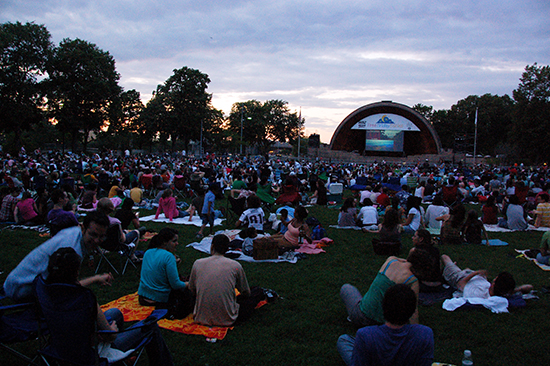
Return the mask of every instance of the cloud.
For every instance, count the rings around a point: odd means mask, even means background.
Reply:
[[[420,103],[433,106],[437,109],[449,108],[459,100],[474,94],[510,94],[517,86],[525,65],[536,63],[550,64],[550,4],[547,0],[505,1],[488,0],[440,1],[309,1],[297,0],[264,1],[152,1],[60,0],[24,1],[4,0],[0,5],[0,21],[32,21],[46,25],[56,43],[65,38],[82,38],[113,54],[124,89],[137,89],[145,99],[177,69],[187,66],[208,74],[211,80],[209,88],[215,106],[228,114],[232,104],[240,101],[278,99],[286,100],[294,111],[301,108],[306,130],[320,133],[322,141],[327,142],[342,119],[354,110],[366,104],[382,100],[391,100],[409,105]]]

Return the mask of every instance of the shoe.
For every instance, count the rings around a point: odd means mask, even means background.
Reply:
[[[196,236],[197,239],[202,239],[203,238],[203,234],[199,233],[197,233]]]

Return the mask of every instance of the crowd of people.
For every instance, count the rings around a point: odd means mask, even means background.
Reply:
[[[224,189],[229,191],[230,199],[242,203],[236,227],[260,233],[272,228],[265,215],[275,210],[279,220],[276,237],[280,246],[292,250],[304,240],[311,243],[312,231],[306,221],[309,213],[304,205],[328,205],[331,184],[342,184],[354,193],[344,200],[339,212],[338,225],[343,227],[356,226],[367,232],[376,232],[382,242],[400,242],[402,234],[411,235],[413,246],[406,259],[390,256],[382,266],[364,295],[352,284],[344,284],[340,291],[350,321],[360,329],[355,337],[341,336],[337,348],[348,365],[375,364],[432,364],[434,351],[433,332],[427,327],[419,325],[417,301],[420,292],[438,291],[445,282],[463,292],[464,297],[508,297],[517,292],[530,292],[530,285],[516,286],[511,274],[503,271],[490,283],[484,270],[462,270],[446,255],[440,255],[430,233],[438,233],[442,244],[480,243],[489,239],[484,224],[524,231],[529,223],[537,227],[550,226],[549,177],[546,167],[530,168],[524,167],[493,168],[481,165],[474,168],[452,167],[444,163],[388,164],[384,162],[368,164],[332,164],[320,161],[286,161],[211,155],[203,159],[190,158],[180,154],[150,155],[118,155],[112,152],[90,155],[34,152],[31,156],[3,157],[3,171],[0,175],[3,196],[0,211],[0,221],[30,225],[47,224],[53,237],[27,255],[9,275],[4,284],[5,293],[17,301],[29,300],[36,275],[51,283],[58,281],[85,286],[95,283],[111,285],[113,275],[106,273],[77,281],[74,267],[67,271],[72,275],[55,277],[54,267],[79,265],[107,240],[108,230],[115,225],[117,241],[129,245],[145,232],[132,208],[136,205],[150,209],[152,203],[159,204],[155,216],[164,214],[167,219],[201,216],[202,226],[196,236],[201,240],[208,225],[212,235],[214,219],[221,214],[214,203]],[[228,237],[220,233],[212,238],[211,256],[195,261],[188,279],[178,275],[176,250],[179,231],[164,227],[151,240],[142,260],[138,295],[140,305],[168,309],[170,316],[180,318],[192,313],[196,322],[209,326],[232,326],[248,319],[256,305],[266,297],[265,290],[249,285],[242,266],[225,255],[231,245]],[[169,364],[173,362],[159,332],[155,349],[149,349],[152,364]],[[111,316],[117,320],[109,324],[102,315],[97,320],[99,329],[116,329],[124,323],[115,311]],[[537,261],[548,264],[550,236],[544,234]],[[464,204],[474,202],[482,205],[480,219],[476,210],[466,213]],[[188,198],[188,208],[178,204],[176,196]],[[62,248],[71,248],[69,255],[59,256]],[[86,212],[81,226],[78,212]],[[127,342],[120,341],[120,348],[127,348]],[[131,251],[132,260],[140,261]]]

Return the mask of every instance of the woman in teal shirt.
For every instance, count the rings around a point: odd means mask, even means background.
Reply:
[[[181,281],[178,273],[175,249],[178,244],[178,232],[170,228],[162,228],[160,232],[151,239],[149,246],[143,258],[140,282],[138,292],[140,305],[147,306],[155,306],[161,308],[170,308],[176,306],[182,306],[182,303],[189,303],[189,290],[186,290],[186,282]]]

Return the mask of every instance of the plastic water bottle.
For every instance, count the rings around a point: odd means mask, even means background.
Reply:
[[[466,350],[465,349],[464,354],[462,361],[462,366],[472,366],[473,364],[472,354],[470,350]]]

